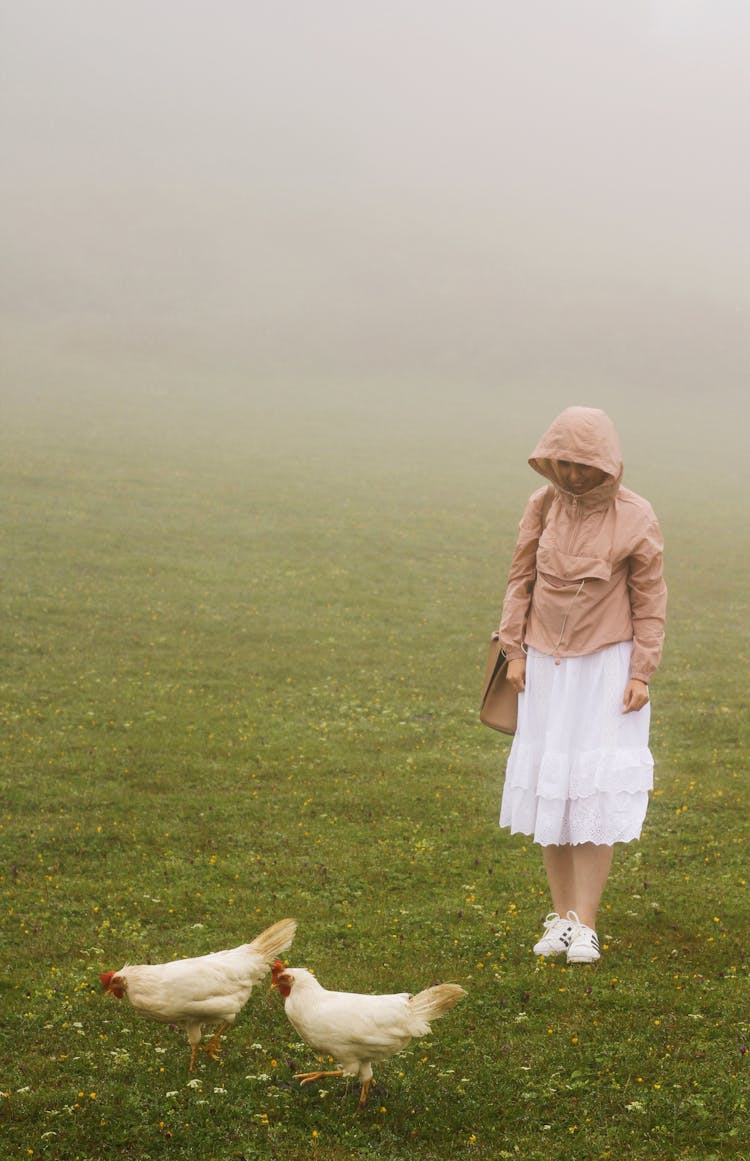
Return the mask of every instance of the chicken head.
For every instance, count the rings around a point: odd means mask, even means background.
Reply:
[[[107,995],[113,995],[119,999],[124,998],[126,990],[126,984],[123,977],[112,971],[99,974],[100,981]]]
[[[292,976],[286,973],[283,963],[278,959],[272,964],[271,971],[272,980],[271,985],[272,990],[277,989],[285,999],[290,993],[293,981]]]

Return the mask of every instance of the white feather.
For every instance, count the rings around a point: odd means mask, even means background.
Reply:
[[[284,977],[291,977],[291,990],[285,998],[285,1011],[291,1023],[303,1040],[316,1051],[332,1056],[343,1071],[365,1081],[372,1077],[372,1064],[382,1061],[403,1050],[413,1038],[427,1035],[431,1031],[430,1020],[440,1016],[466,994],[462,987],[452,984],[437,985],[413,996],[408,993],[375,995],[329,991],[306,969],[285,969]]]
[[[249,998],[254,985],[267,974],[274,959],[291,945],[296,929],[295,920],[285,919],[271,926],[250,943],[198,957],[176,960],[159,964],[124,965],[114,976],[122,981],[127,998],[139,1014],[161,1022],[182,1025],[186,1028],[191,1045],[198,1044],[204,1024],[231,1025]]]

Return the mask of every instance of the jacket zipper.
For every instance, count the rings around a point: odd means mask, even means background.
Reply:
[[[573,497],[572,501],[573,511],[573,526],[570,537],[567,550],[568,554],[572,554],[573,545],[578,531],[578,527],[580,523],[580,506],[577,497]]]

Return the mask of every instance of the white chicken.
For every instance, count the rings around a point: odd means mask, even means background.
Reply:
[[[314,1071],[294,1075],[303,1084],[329,1077],[356,1076],[360,1082],[360,1107],[364,1107],[370,1089],[374,1082],[372,1065],[403,1051],[412,1038],[425,1036],[431,1032],[430,1021],[444,1014],[467,994],[461,986],[449,983],[432,986],[415,995],[408,993],[376,995],[330,991],[324,988],[308,970],[303,968],[285,968],[279,960],[272,967],[272,985],[283,997],[286,1015],[301,1038],[317,1052],[331,1056],[341,1067],[331,1071]]]
[[[273,960],[290,946],[296,931],[296,920],[284,919],[269,927],[248,944],[198,957],[177,960],[160,964],[124,965],[119,971],[102,973],[99,978],[107,994],[121,999],[126,996],[137,1013],[164,1023],[173,1023],[185,1027],[191,1048],[189,1071],[194,1070],[204,1025],[220,1025],[206,1045],[208,1055],[215,1060],[221,1049],[220,1037],[230,1027],[249,998],[253,987],[268,971]]]

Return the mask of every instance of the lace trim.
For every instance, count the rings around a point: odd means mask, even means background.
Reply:
[[[597,794],[584,799],[567,800],[534,798],[521,789],[509,789],[504,795],[499,825],[510,828],[511,833],[521,833],[532,836],[540,845],[555,845],[589,843],[612,845],[618,842],[627,842],[640,838],[648,804],[648,792],[622,792],[618,794]]]

